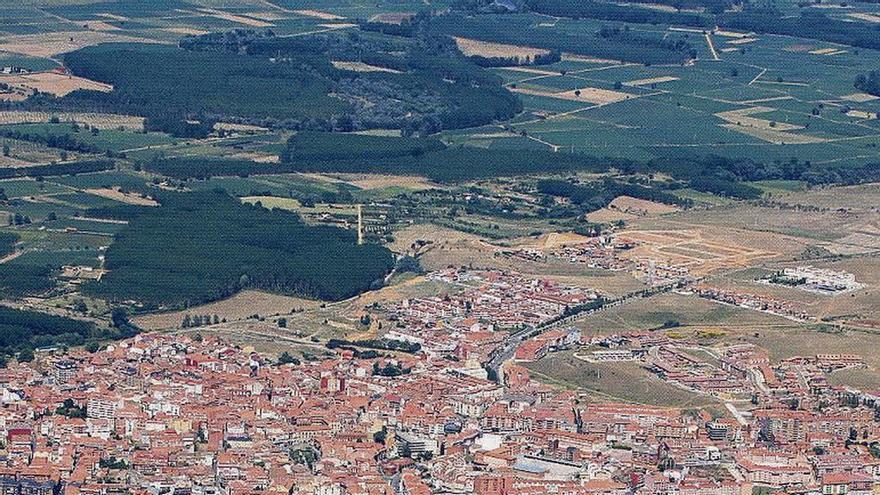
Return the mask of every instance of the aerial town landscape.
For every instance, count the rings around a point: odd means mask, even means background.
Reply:
[[[0,0],[0,495],[872,495],[880,492],[880,5],[877,1],[785,0]]]

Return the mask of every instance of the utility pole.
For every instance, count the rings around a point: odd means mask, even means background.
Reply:
[[[362,205],[358,203],[357,208],[357,219],[358,223],[357,227],[358,233],[358,239],[357,244],[362,246],[364,242],[363,229],[363,220]]]

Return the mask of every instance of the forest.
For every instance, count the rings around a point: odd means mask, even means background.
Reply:
[[[188,193],[163,192],[157,195],[162,206],[155,208],[126,208],[125,215],[130,219],[129,225],[118,234],[106,254],[106,267],[110,272],[99,281],[83,285],[83,292],[115,302],[134,300],[142,304],[144,309],[183,308],[227,297],[246,287],[327,300],[341,300],[375,287],[393,267],[393,255],[385,248],[374,244],[356,245],[354,232],[334,227],[316,227],[305,225],[295,213],[242,204],[220,191]],[[90,213],[114,216],[105,210]]]
[[[15,263],[4,263],[0,268],[0,293],[12,297],[32,296],[42,294],[53,288],[55,284],[52,278],[53,272],[52,268],[48,266],[44,266]]]
[[[0,306],[0,353],[7,353],[44,346],[57,344],[72,345],[79,345],[95,331],[95,325],[89,322],[35,312]]]
[[[452,49],[449,40],[431,43],[366,40],[358,35],[326,34],[300,38],[276,37],[269,31],[238,30],[183,38],[179,47],[111,43],[79,50],[65,55],[65,63],[75,74],[114,85],[114,92],[74,91],[60,102],[74,108],[132,113],[146,117],[148,130],[164,131],[179,137],[204,137],[213,123],[220,120],[298,130],[347,131],[374,128],[398,128],[409,134],[427,134],[441,130],[474,126],[513,117],[522,108],[519,100],[502,86],[502,80]],[[384,71],[364,73],[334,68],[330,60],[356,61],[394,67]],[[43,101],[50,106],[59,102]]]

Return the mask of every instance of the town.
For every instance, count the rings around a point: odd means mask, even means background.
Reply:
[[[547,493],[592,494],[742,494],[760,488],[766,493],[871,493],[880,483],[878,447],[880,396],[828,384],[827,373],[865,364],[856,356],[822,355],[793,358],[773,365],[759,347],[735,344],[706,349],[712,358],[699,359],[686,341],[675,342],[659,333],[621,334],[582,340],[578,333],[551,330],[523,343],[497,383],[467,370],[484,357],[467,352],[493,330],[463,323],[457,330],[463,336],[444,354],[438,348],[364,356],[359,350],[339,346],[330,359],[307,361],[273,357],[211,337],[143,334],[92,353],[77,350],[46,352],[31,363],[12,364],[0,373],[4,447],[1,484],[6,493],[52,494],[163,493],[221,494],[288,493],[315,495],[465,493],[508,495]],[[520,363],[536,344],[546,352],[577,345],[581,359],[603,361],[637,360],[667,381],[723,400],[732,414],[597,401],[537,382]]]

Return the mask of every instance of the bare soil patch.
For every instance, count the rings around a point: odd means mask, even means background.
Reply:
[[[515,58],[521,63],[528,63],[533,61],[536,57],[549,54],[549,50],[529,47],[488,42],[458,37],[454,37],[456,44],[460,51],[467,56],[479,56],[489,58]]]
[[[125,203],[140,206],[158,206],[157,202],[149,198],[142,197],[138,194],[127,192],[122,192],[121,190],[112,188],[93,188],[83,190],[90,194]]]
[[[134,323],[143,329],[152,330],[178,328],[186,314],[203,316],[216,314],[218,318],[230,321],[244,320],[253,315],[268,316],[279,314],[287,314],[304,309],[310,309],[318,306],[321,302],[257,291],[247,290],[234,295],[230,298],[181,311],[141,316],[134,318]]]
[[[114,88],[110,85],[71,75],[61,74],[53,72],[41,72],[32,74],[12,75],[0,75],[0,82],[28,93],[38,92],[52,94],[56,96],[64,96],[79,89],[109,92]]]

